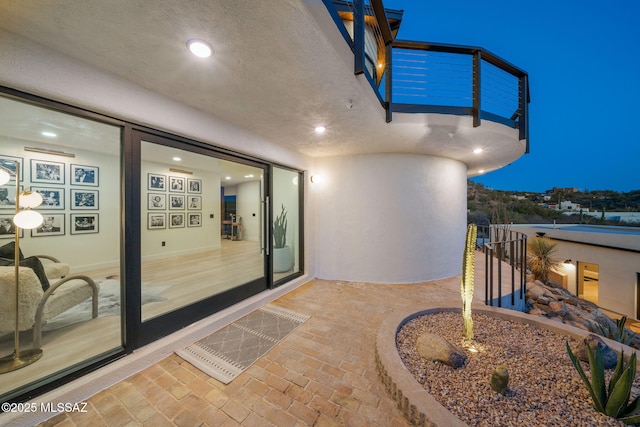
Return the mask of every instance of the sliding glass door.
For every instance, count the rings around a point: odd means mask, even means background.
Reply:
[[[140,342],[144,343],[167,334],[169,329],[177,329],[218,311],[267,288],[265,252],[263,248],[265,230],[263,226],[266,166],[256,162],[231,157],[201,146],[195,146],[152,135],[138,134],[140,152],[140,281],[135,293],[140,295],[140,303],[133,313],[141,318]]]

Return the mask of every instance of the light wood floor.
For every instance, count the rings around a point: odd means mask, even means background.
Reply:
[[[222,249],[187,255],[181,255],[173,258],[144,262],[142,268],[142,279],[143,287],[162,289],[159,295],[167,301],[153,302],[143,305],[142,310],[143,321],[185,306],[252,280],[263,276],[264,265],[258,242],[223,240]],[[50,375],[104,353],[120,347],[122,343],[120,317],[112,316],[95,319],[43,333],[43,358],[31,365],[0,376],[0,397],[16,388]],[[13,353],[13,333],[4,333],[0,338],[0,357]],[[120,271],[115,268],[85,273],[98,281],[107,278],[118,279]],[[31,330],[20,333],[21,349],[29,349],[32,341]]]

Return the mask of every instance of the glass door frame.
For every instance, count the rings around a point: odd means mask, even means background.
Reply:
[[[263,277],[180,308],[157,317],[142,321],[141,314],[142,251],[141,244],[142,223],[141,218],[142,207],[141,146],[142,141],[148,142],[247,165],[259,168],[263,171],[263,197],[268,198],[270,194],[270,175],[271,169],[269,163],[228,151],[200,142],[141,127],[133,127],[125,153],[125,178],[124,182],[125,206],[125,235],[129,238],[123,248],[126,265],[124,269],[126,289],[123,313],[128,352],[157,340],[184,327],[270,288],[271,284],[270,277],[271,263],[269,250],[263,253],[264,260]],[[271,238],[268,224],[263,230],[267,243]]]

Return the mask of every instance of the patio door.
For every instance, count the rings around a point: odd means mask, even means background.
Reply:
[[[130,251],[139,258],[139,264],[132,258],[132,265],[139,265],[139,269],[130,269],[126,293],[128,297],[126,319],[129,330],[127,336],[134,337],[134,347],[146,344],[260,292],[268,288],[268,253],[263,247],[267,231],[264,225],[268,171],[267,165],[214,150],[206,145],[134,131],[132,156],[138,165],[137,182],[129,182],[132,202],[139,204],[138,226],[129,228],[139,234],[139,248]],[[224,210],[224,197],[235,196],[234,211]]]

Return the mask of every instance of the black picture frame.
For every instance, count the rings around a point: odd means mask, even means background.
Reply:
[[[167,195],[164,193],[152,193],[148,193],[148,197],[147,210],[167,210]]]
[[[16,204],[15,205],[16,193],[16,189],[15,185],[5,185],[0,187],[0,210],[11,210],[15,212]],[[18,187],[20,192],[24,189],[22,185]]]
[[[202,210],[202,196],[187,195],[187,209],[190,210]]]
[[[184,228],[185,226],[185,213],[181,212],[179,213],[169,213],[169,228]]]
[[[167,185],[166,186],[167,180],[167,176],[162,174],[148,173],[147,185],[147,189],[153,191],[166,191]]]
[[[19,163],[20,167],[20,174],[19,181],[22,182],[24,181],[24,160],[22,157],[18,157],[0,154],[0,166],[1,166],[9,170],[14,174],[10,178],[10,182],[15,182],[16,167],[16,163]]]
[[[65,202],[65,189],[60,187],[46,187],[32,186],[30,191],[39,193],[42,196],[43,200],[42,204],[35,209],[42,210],[64,210],[66,205]]]
[[[173,176],[169,176],[169,191],[171,192],[184,193],[185,191],[185,178],[183,177]]]
[[[70,189],[70,206],[72,210],[99,210],[99,190],[75,189]]]
[[[95,166],[82,165],[74,164],[70,164],[70,182],[72,185],[85,186],[90,186],[99,187],[99,168]]]
[[[66,234],[65,229],[65,214],[51,213],[42,214],[43,218],[43,222],[40,226],[35,228],[31,230],[31,237],[40,237],[61,236]]]
[[[76,213],[71,215],[71,220],[70,222],[71,230],[70,234],[74,235],[81,234],[95,234],[99,233],[99,213]]]
[[[170,194],[169,197],[169,210],[184,210],[185,208],[185,195]]]
[[[202,180],[200,179],[187,179],[187,193],[194,194],[201,194],[202,192]]]
[[[187,227],[201,227],[202,225],[202,213],[200,212],[188,212],[187,215]]]
[[[65,184],[65,164],[61,162],[48,161],[35,159],[31,159],[31,183],[58,184],[62,185]]]
[[[11,239],[15,237],[15,226],[13,222],[14,213],[10,214],[0,214],[0,239]],[[20,228],[20,238],[24,237],[24,230]]]
[[[166,213],[162,212],[149,212],[148,215],[147,229],[151,230],[160,229],[166,229]]]

